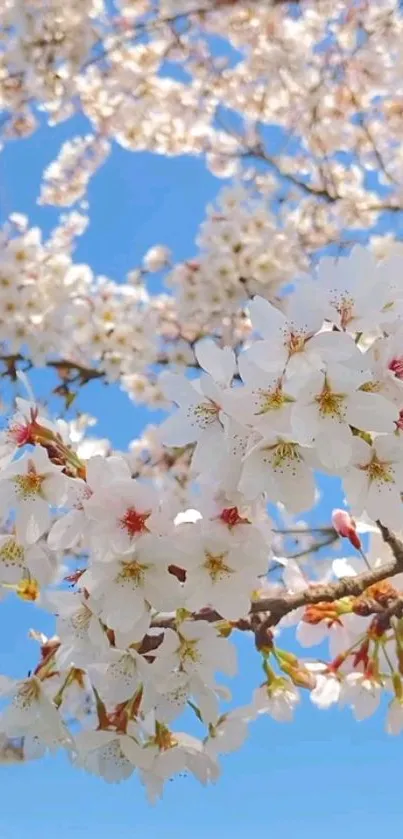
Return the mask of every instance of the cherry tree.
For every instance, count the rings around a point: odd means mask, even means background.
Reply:
[[[15,211],[0,231],[1,370],[5,391],[14,395],[0,439],[0,591],[37,604],[56,617],[53,637],[31,630],[40,650],[30,672],[15,679],[1,675],[0,751],[2,761],[24,761],[64,748],[73,764],[114,783],[137,774],[152,801],[162,794],[165,780],[185,770],[204,784],[218,779],[220,755],[239,748],[262,713],[279,722],[292,721],[303,693],[320,710],[347,704],[358,721],[374,713],[387,694],[386,731],[395,735],[403,730],[403,253],[399,237],[403,199],[403,15],[398,0],[302,0],[296,3],[256,0],[71,0],[0,0],[0,82],[2,145],[82,114],[88,133],[68,139],[44,173],[38,202],[62,208],[58,225],[47,238]],[[128,150],[202,157],[211,173],[225,180],[199,229],[193,259],[176,265],[167,245],[156,243],[120,284],[75,261],[73,248],[91,220],[84,203],[89,182],[119,144]],[[126,453],[88,433],[95,419],[76,412],[77,397],[94,379],[122,388],[133,402],[167,411],[163,423],[148,425]],[[237,635],[250,638],[250,652],[262,665],[246,706],[233,704],[227,682],[238,677]],[[37,401],[29,385],[30,368],[54,370],[53,411]],[[317,516],[324,484],[339,501],[327,522]],[[149,276],[159,274],[164,292],[151,294]],[[183,720],[186,709],[195,717],[189,733]]]

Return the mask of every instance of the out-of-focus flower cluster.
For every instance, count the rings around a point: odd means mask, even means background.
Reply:
[[[155,373],[162,366],[191,367],[197,365],[193,345],[202,336],[213,333],[223,342],[235,347],[240,346],[250,334],[250,322],[244,311],[245,301],[258,291],[274,301],[282,285],[307,263],[293,238],[292,227],[279,233],[265,201],[260,200],[248,205],[248,192],[240,187],[223,189],[217,206],[209,207],[207,221],[202,225],[199,238],[200,254],[197,259],[171,267],[169,250],[161,246],[152,247],[145,255],[142,267],[129,272],[125,283],[117,283],[105,277],[95,277],[88,265],[74,263],[72,257],[75,238],[83,232],[89,219],[76,211],[66,215],[47,241],[42,243],[40,229],[30,229],[25,217],[14,214],[3,228],[0,255],[1,324],[4,362],[22,363],[22,357],[36,365],[51,364],[65,382],[71,380],[72,370],[81,384],[101,375],[108,381],[119,381],[132,397],[153,407],[164,404]],[[174,293],[148,294],[147,283],[149,273],[164,270],[167,285]]]
[[[311,252],[339,238],[343,228],[370,228],[384,210],[401,211],[403,98],[401,49],[402,17],[399,0],[354,4],[324,0],[302,0],[297,4],[256,0],[168,0],[117,3],[112,10],[100,0],[78,0],[67,7],[59,0],[3,0],[0,7],[0,102],[4,140],[29,135],[46,119],[53,123],[82,112],[89,121],[91,132],[68,141],[47,171],[41,194],[41,202],[67,206],[84,196],[89,180],[108,155],[112,140],[133,151],[150,150],[163,155],[204,155],[212,172],[219,177],[246,177],[259,192],[269,195],[281,217],[292,218],[303,249]],[[265,129],[276,126],[275,138]]]

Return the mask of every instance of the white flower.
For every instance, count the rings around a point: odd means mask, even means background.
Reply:
[[[85,533],[88,526],[88,521],[83,502],[91,498],[94,492],[98,491],[113,480],[128,478],[130,474],[126,463],[122,458],[114,456],[106,458],[100,455],[95,455],[86,462],[86,481],[76,478],[67,483],[67,507],[74,507],[64,516],[58,518],[51,528],[48,537],[48,544],[54,550],[67,549],[73,547]]]
[[[93,683],[101,696],[107,704],[115,705],[124,702],[133,697],[136,691],[147,677],[150,667],[145,659],[133,649],[121,650],[110,648],[101,662],[91,663],[87,666],[88,673]]]
[[[80,668],[59,669],[54,676],[48,676],[45,680],[43,686],[46,693],[53,701],[58,694],[61,701],[59,711],[64,718],[77,720],[87,728],[98,724],[98,717],[96,709],[96,699],[90,679],[87,672]],[[55,657],[55,665],[60,668],[60,658],[57,651]]]
[[[289,722],[293,719],[295,708],[300,699],[299,692],[293,684],[280,679],[273,685],[264,684],[254,692],[251,709],[258,715],[267,714],[278,722]]]
[[[162,423],[160,430],[160,436],[165,445],[177,447],[196,442],[196,447],[192,460],[193,470],[198,471],[211,465],[216,466],[216,460],[222,458],[224,437],[223,418],[221,412],[224,386],[228,386],[235,369],[234,357],[231,351],[221,350],[212,342],[200,342],[196,348],[196,355],[200,356],[201,364],[209,370],[196,382],[190,382],[184,375],[167,373],[161,375],[160,383],[165,395],[179,406],[179,410]]]
[[[164,782],[175,774],[187,769],[204,785],[211,781],[215,781],[219,775],[219,768],[214,758],[204,747],[202,742],[196,738],[181,732],[170,733],[164,726],[159,726],[160,735],[150,740],[146,750],[152,759],[152,763],[147,769],[140,772],[141,778],[146,787],[149,800],[153,802],[162,794]]]
[[[190,674],[179,671],[163,673],[162,667],[164,660],[159,658],[158,665],[152,671],[153,680],[146,682],[141,705],[142,711],[146,716],[148,712],[153,712],[158,720],[166,724],[171,722],[186,710],[187,701],[192,697],[204,722],[213,724],[217,721],[219,714],[219,698],[230,699],[230,694],[228,690],[220,686],[213,684],[207,687],[197,673]]]
[[[47,607],[58,614],[56,626],[57,633],[61,641],[61,647],[57,654],[58,662],[60,667],[67,667],[71,665],[85,666],[96,657],[101,657],[109,648],[109,644],[97,616],[94,611],[94,606],[90,597],[83,598],[82,594],[63,591],[59,591],[47,596]]]
[[[194,621],[186,620],[181,622],[176,632],[171,629],[165,629],[163,642],[153,653],[156,660],[157,667],[162,665],[165,671],[169,669],[173,670],[179,667],[181,671],[191,676],[196,673],[208,687],[212,687],[214,683],[214,673],[219,670],[229,676],[235,676],[237,669],[236,651],[234,646],[227,640],[218,636],[217,630],[213,626],[202,620]]]
[[[329,643],[329,648],[330,656],[333,658],[342,653],[348,648],[363,629],[363,619],[353,614],[348,614],[343,616],[336,621],[325,618],[316,624],[310,623],[302,618],[298,625],[296,635],[298,641],[302,646],[307,647],[318,645],[327,640]]]
[[[266,573],[268,562],[268,554],[267,547],[258,529],[249,524],[229,529],[223,522],[202,520],[191,525],[179,527],[178,544],[180,548],[178,563],[186,569],[186,579],[183,590],[184,602],[191,612],[208,604],[214,608],[225,618],[232,620],[244,616],[249,610],[251,593],[256,588],[258,575]]]
[[[351,459],[354,439],[350,426],[367,431],[382,432],[394,431],[396,418],[396,407],[380,395],[359,390],[365,375],[334,364],[326,370],[310,374],[301,384],[301,388],[291,414],[291,424],[296,441],[305,444],[314,444],[323,465],[330,469],[339,470],[347,465]]]
[[[385,525],[397,530],[401,529],[403,508],[400,495],[403,490],[403,449],[399,438],[393,435],[376,437],[372,446],[359,438],[354,438],[352,461],[345,473],[343,479],[344,490],[353,515],[360,515],[365,511],[369,517],[375,520],[380,519]]]
[[[136,552],[123,555],[107,562],[93,564],[83,575],[81,582],[91,595],[95,609],[100,618],[111,628],[123,633],[132,633],[132,640],[142,638],[149,626],[151,605],[159,611],[174,608],[180,596],[180,591],[177,579],[168,573],[166,562],[166,553],[160,543],[156,540],[152,550],[148,553],[138,548]]]
[[[273,435],[259,442],[246,454],[239,484],[239,491],[248,499],[254,499],[265,492],[269,501],[283,503],[287,509],[293,512],[298,512],[310,508],[315,502],[315,483],[312,469],[310,465],[312,461],[312,452],[307,447],[303,447],[289,439]]]
[[[44,691],[41,682],[35,675],[22,681],[17,681],[0,677],[0,695],[7,696],[11,694],[12,700],[2,713],[0,717],[0,730],[10,737],[19,737],[27,735],[36,736],[46,745],[53,746],[57,744],[68,748],[71,744],[71,738],[57,710]]]
[[[310,699],[319,709],[326,709],[339,700],[341,691],[341,684],[338,678],[334,675],[330,673],[318,673],[316,676],[316,685],[310,693]]]
[[[160,520],[158,515],[159,501],[155,488],[150,485],[128,477],[127,479],[112,480],[93,493],[89,499],[82,501],[86,517],[89,521],[89,540],[98,559],[107,561],[112,554],[123,553],[131,549],[141,542],[145,543],[153,530],[153,525],[160,526]]]
[[[41,586],[49,584],[55,576],[57,568],[56,563],[43,545],[39,543],[25,546],[20,543],[11,535],[0,535],[0,583],[16,584],[24,577],[33,577]]]
[[[67,478],[61,473],[62,467],[54,465],[49,459],[45,449],[37,446],[32,453],[24,455],[18,460],[8,465],[0,474],[0,512],[5,513],[15,506],[16,528],[18,540],[24,543],[33,544],[44,534],[51,522],[50,506],[61,506],[65,497],[67,485]]]
[[[285,314],[262,297],[256,295],[249,305],[249,311],[253,327],[267,340],[255,342],[247,352],[248,358],[266,370],[274,370],[281,373],[289,363],[291,370],[301,373],[319,363],[321,357],[314,349],[310,349],[310,340],[321,328],[323,321],[323,311],[315,307],[315,301],[312,294],[308,296],[305,289],[297,292],[292,295]]]
[[[376,340],[364,356],[363,361],[371,365],[372,376],[377,392],[382,394],[392,401],[400,408],[403,406],[403,330],[401,326],[394,334],[386,338],[383,337]]]
[[[386,723],[386,729],[387,733],[394,735],[400,734],[403,729],[403,704],[402,699],[395,697],[389,704]]]
[[[352,333],[363,332],[376,328],[383,306],[387,301],[387,286],[372,252],[358,244],[352,250],[348,257],[336,260],[331,257],[325,257],[320,260],[317,272],[318,283],[317,288],[318,297],[325,307],[325,316],[341,329]]]
[[[264,435],[274,431],[285,434],[290,432],[291,409],[295,400],[292,387],[277,374],[269,373],[260,369],[241,354],[238,363],[244,386],[239,388],[233,388],[225,393],[222,400],[225,410],[236,418],[238,422],[252,427]]]
[[[75,738],[75,744],[76,752],[74,762],[82,766],[88,771],[100,776],[109,783],[115,783],[128,779],[136,768],[145,768],[152,763],[152,757],[151,750],[146,749],[129,733],[123,735],[113,731],[99,730],[97,731],[81,731]],[[134,724],[129,724],[128,732],[132,731],[137,734]]]
[[[353,672],[348,674],[343,682],[340,697],[341,704],[347,704],[351,706],[356,720],[360,721],[372,715],[377,709],[379,705],[382,691],[380,683],[368,677],[362,673]]]
[[[239,749],[245,741],[248,735],[248,723],[251,719],[250,708],[243,709],[239,708],[222,716],[217,725],[211,727],[209,735],[205,742],[205,749],[208,755],[215,759],[219,754],[226,753],[230,753]]]

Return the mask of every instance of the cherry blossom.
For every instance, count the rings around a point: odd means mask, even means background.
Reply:
[[[184,524],[181,528],[183,534],[179,533],[179,544],[181,544],[180,563],[186,570],[186,581],[183,588],[184,604],[192,611],[208,604],[215,608],[224,618],[235,619],[247,614],[251,593],[256,587],[259,574],[264,574],[267,568],[267,548],[258,530],[247,524],[230,529],[225,527],[221,521],[209,522],[207,528],[203,520],[187,528]]]
[[[154,553],[152,563],[149,555],[138,550],[134,554],[129,553],[102,563],[95,564],[84,573],[81,581],[92,597],[98,616],[113,629],[126,634],[132,633],[133,640],[141,639],[148,627],[150,617],[150,603],[160,610],[171,608],[178,588],[175,579],[169,575],[164,560],[164,552],[158,556]]]
[[[214,684],[213,673],[218,670],[230,676],[235,674],[237,668],[235,648],[227,639],[217,637],[215,629],[201,620],[193,621],[184,620],[181,624],[177,633],[170,629],[165,632],[162,643],[155,652],[157,663],[162,659],[164,670],[169,665],[171,669],[178,667],[185,673],[192,675],[196,673],[203,678],[204,683],[208,685]]]
[[[381,687],[380,682],[364,674],[356,673],[347,674],[341,694],[341,701],[345,704],[350,705],[357,720],[362,720],[374,713],[380,701],[381,693]]]
[[[6,679],[2,676],[1,692],[3,696],[11,695],[12,699],[2,715],[1,722],[1,730],[10,737],[20,737],[27,733],[34,734],[48,746],[56,744],[60,747],[71,747],[71,738],[52,702],[46,697],[39,679],[34,676],[20,682]]]
[[[401,450],[397,439],[394,435],[378,436],[372,446],[359,438],[355,438],[353,442],[353,454],[351,464],[346,471],[343,481],[344,488],[353,513],[360,516],[364,511],[374,519],[379,517],[392,527],[399,528],[401,523],[401,512],[402,504],[400,495],[403,487],[403,478],[401,462]]]
[[[289,439],[274,435],[266,437],[255,445],[245,456],[239,487],[240,491],[248,498],[253,498],[265,491],[269,500],[275,502],[280,500],[290,511],[297,512],[310,508],[314,502],[315,494],[315,483],[311,467],[313,463],[311,450]]]
[[[17,538],[32,545],[44,534],[51,521],[49,504],[59,506],[63,503],[67,488],[65,476],[61,473],[62,467],[54,465],[49,459],[44,448],[37,448],[30,454],[24,454],[20,459],[9,464],[3,471],[1,475],[0,492],[0,505],[3,515],[15,504]]]
[[[0,435],[0,599],[33,603],[54,618],[56,635],[31,630],[33,664],[19,679],[0,678],[0,761],[27,761],[64,748],[73,764],[113,783],[136,775],[152,802],[162,795],[166,781],[178,773],[190,773],[204,785],[219,779],[219,756],[239,749],[265,713],[277,722],[291,722],[304,693],[318,711],[348,704],[357,720],[384,712],[387,733],[402,731],[403,662],[402,615],[403,248],[399,236],[402,208],[402,9],[396,0],[375,4],[302,0],[298,4],[217,0],[143,0],[48,2],[0,3],[0,73],[1,145],[36,133],[65,122],[65,139],[44,171],[36,199],[62,213],[48,233],[13,209],[0,228],[1,411],[5,418]],[[209,170],[217,192],[200,216],[193,247],[180,262],[165,232],[146,247],[124,277],[110,277],[77,260],[76,246],[91,222],[91,181],[119,147],[168,157],[190,155]],[[83,389],[91,396],[102,382],[112,396],[119,386],[136,406],[161,411],[123,451],[92,429],[96,419],[81,413]],[[252,663],[238,675],[252,682],[245,705],[239,706],[236,681],[238,638]],[[26,375],[45,367],[43,404],[38,403]]]
[[[350,425],[360,429],[369,422],[371,431],[384,432],[393,430],[396,412],[393,406],[378,395],[360,390],[360,377],[339,365],[329,365],[325,371],[311,374],[302,385],[298,400],[293,408],[291,419],[292,428],[298,442],[308,444],[313,442],[323,465],[330,469],[340,469],[347,465],[351,459],[353,448],[353,437]]]
[[[299,700],[299,694],[292,682],[288,683],[280,681],[272,685],[266,684],[257,689],[254,694],[252,705],[254,712],[258,715],[266,713],[279,722],[288,722],[292,720],[295,707]]]

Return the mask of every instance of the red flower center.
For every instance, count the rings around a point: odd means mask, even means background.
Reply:
[[[403,357],[392,358],[388,366],[388,369],[391,370],[398,379],[403,379]]]
[[[250,523],[248,519],[242,518],[239,514],[237,507],[223,509],[219,517],[229,528],[233,527],[238,524],[243,523]]]
[[[145,523],[150,516],[150,512],[139,512],[133,507],[129,507],[126,511],[124,515],[120,520],[121,526],[128,532],[131,537],[149,531]]]

